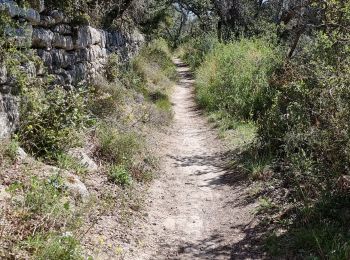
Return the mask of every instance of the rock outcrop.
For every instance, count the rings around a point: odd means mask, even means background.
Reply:
[[[25,9],[18,6],[14,0],[0,0],[0,13],[5,13],[10,17],[22,25],[18,28],[6,28],[6,32],[8,39],[20,48],[30,48],[40,57],[48,73],[53,75],[55,79],[55,83],[62,85],[75,85],[83,80],[88,81],[103,73],[108,57],[112,53],[117,53],[122,61],[128,60],[137,53],[144,40],[142,34],[135,32],[129,34],[118,31],[106,31],[85,25],[81,26],[75,25],[61,12],[56,10],[52,11],[45,10],[44,0],[36,0],[34,7]],[[8,77],[6,67],[0,64],[0,138],[6,137],[15,130],[18,122],[18,98],[15,93],[16,85],[10,77]],[[32,64],[23,66],[29,76],[34,77],[41,77],[45,70],[40,66],[34,66]]]

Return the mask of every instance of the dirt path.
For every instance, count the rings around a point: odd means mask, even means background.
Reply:
[[[225,169],[225,154],[227,149],[222,145],[215,131],[208,124],[205,118],[195,106],[193,81],[188,68],[178,60],[175,60],[181,79],[175,89],[172,98],[174,113],[174,122],[169,134],[162,146],[161,175],[151,187],[149,200],[147,222],[142,228],[144,236],[140,245],[129,259],[260,259],[259,255],[249,240],[249,232],[254,227],[253,212],[255,205],[245,202],[246,186],[235,178],[235,173]]]

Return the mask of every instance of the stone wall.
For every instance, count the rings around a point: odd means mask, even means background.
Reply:
[[[84,80],[88,81],[103,73],[108,57],[112,53],[117,53],[122,61],[128,60],[137,53],[144,40],[143,36],[136,31],[129,33],[117,31],[106,31],[88,26],[73,25],[71,21],[61,12],[56,10],[51,11],[45,10],[45,4],[43,0],[37,0],[38,3],[36,9],[25,9],[21,8],[12,0],[0,0],[0,16],[5,13],[22,25],[20,29],[6,28],[6,32],[13,42],[20,48],[32,49],[42,60],[44,66],[38,66],[32,63],[25,64],[23,68],[32,77],[41,77],[47,72],[55,77],[55,83],[62,85],[74,85]],[[18,106],[19,98],[16,94],[16,87],[11,78],[7,73],[6,67],[0,65],[0,138],[6,137],[15,130],[18,123]]]

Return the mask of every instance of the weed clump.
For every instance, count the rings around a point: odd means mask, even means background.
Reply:
[[[257,119],[269,106],[271,102],[269,97],[273,96],[274,90],[269,85],[269,78],[272,74],[280,62],[279,52],[267,42],[259,39],[251,40],[242,40],[224,45],[218,45],[207,57],[204,63],[198,68],[197,75],[197,98],[200,105],[210,111],[224,111],[237,120],[248,120]]]
[[[26,242],[34,251],[34,255],[35,259],[42,260],[50,259],[53,260],[83,260],[84,258],[82,255],[80,245],[78,241],[70,233],[66,233],[61,235],[53,234],[44,237],[42,236],[36,236],[30,239]]]
[[[108,177],[110,181],[119,185],[123,186],[127,186],[131,185],[132,181],[132,178],[127,168],[123,165],[112,165],[109,170],[108,173]]]
[[[18,253],[18,246],[30,253],[36,259],[81,259],[79,244],[71,232],[75,231],[75,227],[80,218],[78,214],[72,210],[72,205],[68,197],[64,184],[59,175],[55,175],[47,179],[40,179],[36,177],[32,177],[29,182],[15,182],[6,190],[10,193],[11,206],[11,210],[5,209],[3,213],[8,227],[3,230],[3,236],[8,243],[3,244],[11,253]],[[0,256],[6,256],[7,253],[0,250]],[[9,243],[14,239],[17,243]],[[71,234],[67,236],[63,234]]]
[[[98,145],[96,153],[98,157],[105,161],[109,163],[120,164],[124,164],[129,165],[132,161],[134,156],[141,148],[141,144],[140,140],[135,133],[123,133],[114,128],[107,125],[102,125],[98,127],[96,134]]]
[[[77,89],[68,91],[60,87],[56,87],[52,90],[46,91],[42,88],[33,88],[24,92],[21,110],[20,126],[18,132],[19,141],[25,150],[38,157],[54,158],[55,154],[61,153],[70,148],[78,144],[77,137],[77,133],[85,126],[88,121],[88,113],[86,108],[86,104],[84,96],[85,92]]]

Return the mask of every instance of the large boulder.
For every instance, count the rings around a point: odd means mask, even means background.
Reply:
[[[19,98],[14,96],[10,94],[0,94],[0,139],[9,137],[12,132],[17,128],[19,121]]]
[[[65,187],[70,194],[70,195],[76,199],[80,199],[84,201],[86,201],[89,197],[89,193],[84,183],[75,175],[65,170],[60,169],[56,167],[45,165],[42,170],[45,176],[50,177],[54,176],[58,176],[63,179],[63,183]]]
[[[38,49],[37,52],[37,54],[41,59],[44,65],[45,66],[49,69],[51,69],[52,68],[53,60],[51,53],[52,52],[50,52],[42,49]]]
[[[123,46],[126,44],[126,40],[125,36],[121,33],[117,31],[113,31],[115,32],[108,33],[107,38],[107,48],[111,50],[111,51],[115,50],[119,47]]]
[[[102,36],[100,31],[90,26],[83,26],[78,29],[77,38],[75,45],[76,48],[78,49],[82,49],[90,47],[92,45],[98,44],[102,42]]]
[[[58,24],[60,25],[56,25],[53,30],[56,33],[58,33],[62,35],[72,35],[72,27],[70,25],[64,24]]]
[[[40,23],[41,17],[40,19],[40,14],[35,10],[31,8],[25,10],[24,11],[23,15],[25,19],[31,23],[33,25],[38,25]]]
[[[57,69],[68,66],[67,60],[66,57],[66,51],[62,49],[55,49],[51,51],[52,57],[52,64],[53,68]]]
[[[65,17],[63,13],[63,12],[56,10],[54,10],[50,12],[50,16],[54,19],[56,24],[62,23],[64,21]]]
[[[103,59],[103,60],[107,58],[107,50],[104,48],[102,48],[98,45],[93,45],[88,48],[78,50],[77,55],[77,60],[80,62],[95,62],[98,60]]]
[[[53,38],[52,45],[53,47],[60,48],[67,50],[73,50],[74,47],[72,37],[70,36],[65,36],[58,34],[60,33],[55,33]]]
[[[1,11],[5,11],[10,17],[19,17],[23,18],[28,21],[33,25],[36,25],[40,23],[40,14],[35,10],[31,8],[25,9],[22,8],[18,6],[16,2],[11,0],[0,0],[0,9]]]
[[[73,53],[69,52],[69,53],[63,49],[54,49],[51,51],[52,57],[52,67],[55,69],[65,68],[72,67],[76,62],[76,55],[73,51]]]
[[[97,171],[98,169],[98,165],[87,155],[83,149],[78,148],[74,148],[74,149],[69,150],[68,154],[73,158],[79,162],[84,168],[85,166],[87,170],[91,172]]]
[[[52,43],[54,35],[50,30],[47,30],[43,28],[34,28],[33,32],[32,41],[32,46],[35,48],[42,48],[49,49],[52,47]]]

